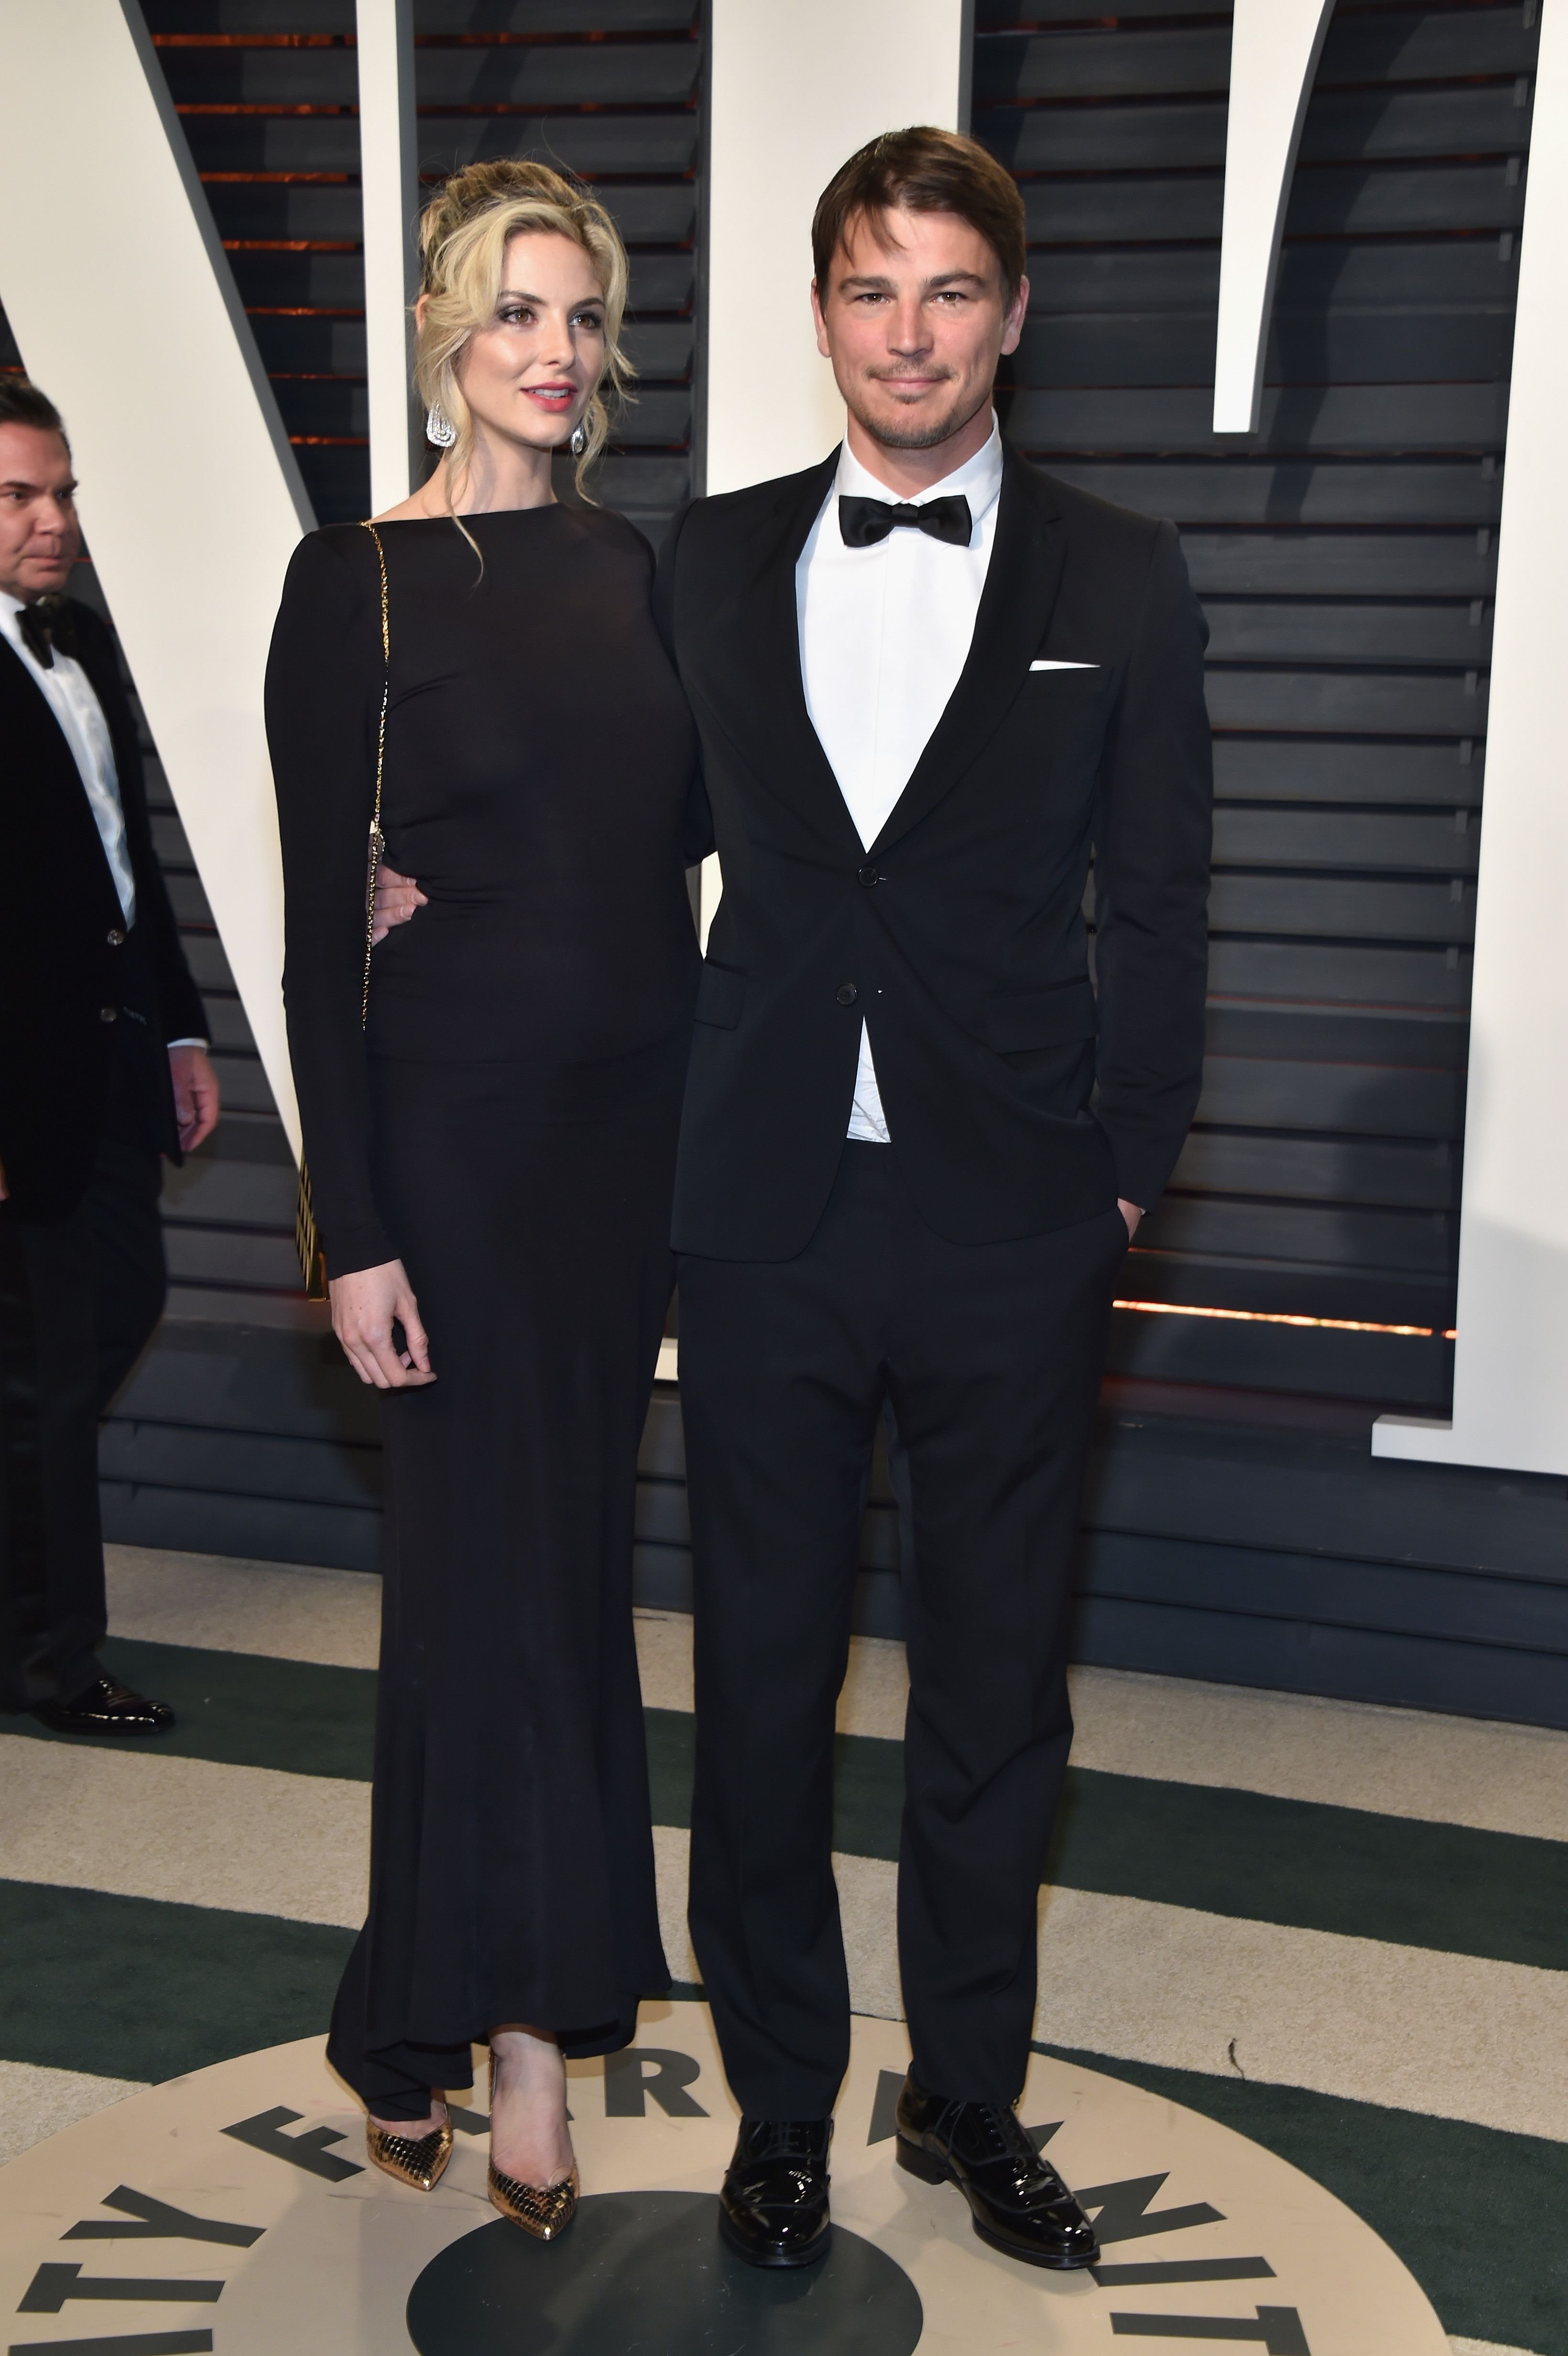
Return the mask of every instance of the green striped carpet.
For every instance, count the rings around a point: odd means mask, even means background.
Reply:
[[[1361,2214],[1409,2264],[1466,2356],[1568,2356],[1568,1736],[1104,1672],[1081,1672],[1074,1686],[1079,1738],[1041,1912],[1040,2045],[1213,2115],[1307,2170]],[[135,2087],[238,2053],[320,2031],[363,1900],[377,1586],[358,1576],[112,1548],[112,1667],[179,1708],[175,1736],[135,1750],[59,1740],[22,1720],[0,1720],[0,2158]],[[892,1926],[904,1678],[899,1646],[859,1642],[842,1707],[836,1847],[856,2008],[899,2014]],[[696,1977],[682,1917],[691,1753],[688,1626],[678,1617],[646,1614],[639,1622],[667,1945],[678,1977]]]

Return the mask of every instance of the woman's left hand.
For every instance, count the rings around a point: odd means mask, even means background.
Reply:
[[[408,923],[419,908],[428,905],[428,897],[419,888],[415,880],[396,871],[383,860],[378,869],[371,933],[372,943],[379,943],[393,926]]]

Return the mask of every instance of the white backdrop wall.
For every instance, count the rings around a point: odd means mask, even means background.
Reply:
[[[843,432],[843,412],[827,362],[817,354],[809,307],[811,221],[817,198],[837,167],[878,133],[923,122],[955,129],[966,119],[970,24],[965,0],[792,0],[787,8],[745,0],[711,0],[707,491],[722,492],[802,468],[826,455]]]
[[[1307,109],[1334,0],[1237,0],[1232,19],[1213,417],[1215,434],[1258,431],[1264,366],[1286,208]]]
[[[414,221],[420,206],[412,0],[357,0],[356,27],[363,220],[368,394],[372,515],[401,503],[418,480],[424,438],[411,395],[413,356],[412,308],[420,290]]]
[[[296,541],[315,520],[138,8],[117,0],[5,0],[0,6],[0,292],[27,369],[60,405],[72,438],[87,536],[272,1094],[297,1151],[298,1122],[282,1004],[283,885],[275,809],[262,720],[262,675],[284,572]],[[68,92],[71,152],[94,157],[92,172],[62,168],[60,92]]]

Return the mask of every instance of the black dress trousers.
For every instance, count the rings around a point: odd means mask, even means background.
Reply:
[[[163,1177],[158,1149],[159,1102],[154,1057],[163,1052],[127,1030],[112,1055],[101,1130],[87,1192],[68,1216],[52,1222],[24,1216],[14,1204],[0,1205],[0,1709],[16,1712],[76,1698],[101,1673],[94,1655],[106,1632],[106,1610],[97,1464],[97,1422],[153,1333],[163,1309],[166,1282],[158,1200]]]
[[[890,1403],[905,1456],[912,1525],[905,1552],[903,1606],[911,1686],[899,1874],[899,1931],[903,1994],[917,2076],[929,2090],[957,2099],[1010,2103],[1025,2076],[1034,2012],[1038,1894],[1072,1732],[1065,1679],[1071,1570],[1115,1280],[1128,1239],[1119,1209],[1040,1236],[981,1246],[950,1243],[923,1221],[900,1174],[896,1148],[848,1142],[820,1226],[804,1253],[782,1264],[680,1258],[681,1376],[695,1569],[697,1774],[692,1823],[690,1928],[734,2094],[748,2115],[819,2118],[830,2111],[849,2057],[849,1994],[830,1855],[835,1705],[846,1669],[860,1524],[878,1415]]]

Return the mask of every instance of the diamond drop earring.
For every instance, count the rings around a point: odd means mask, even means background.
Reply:
[[[585,421],[580,420],[572,433],[570,444],[571,451],[575,457],[581,458],[586,449],[588,441],[588,434]]]
[[[426,441],[439,448],[447,449],[454,444],[458,437],[456,428],[445,415],[438,403],[432,402],[428,409],[425,423]]]

